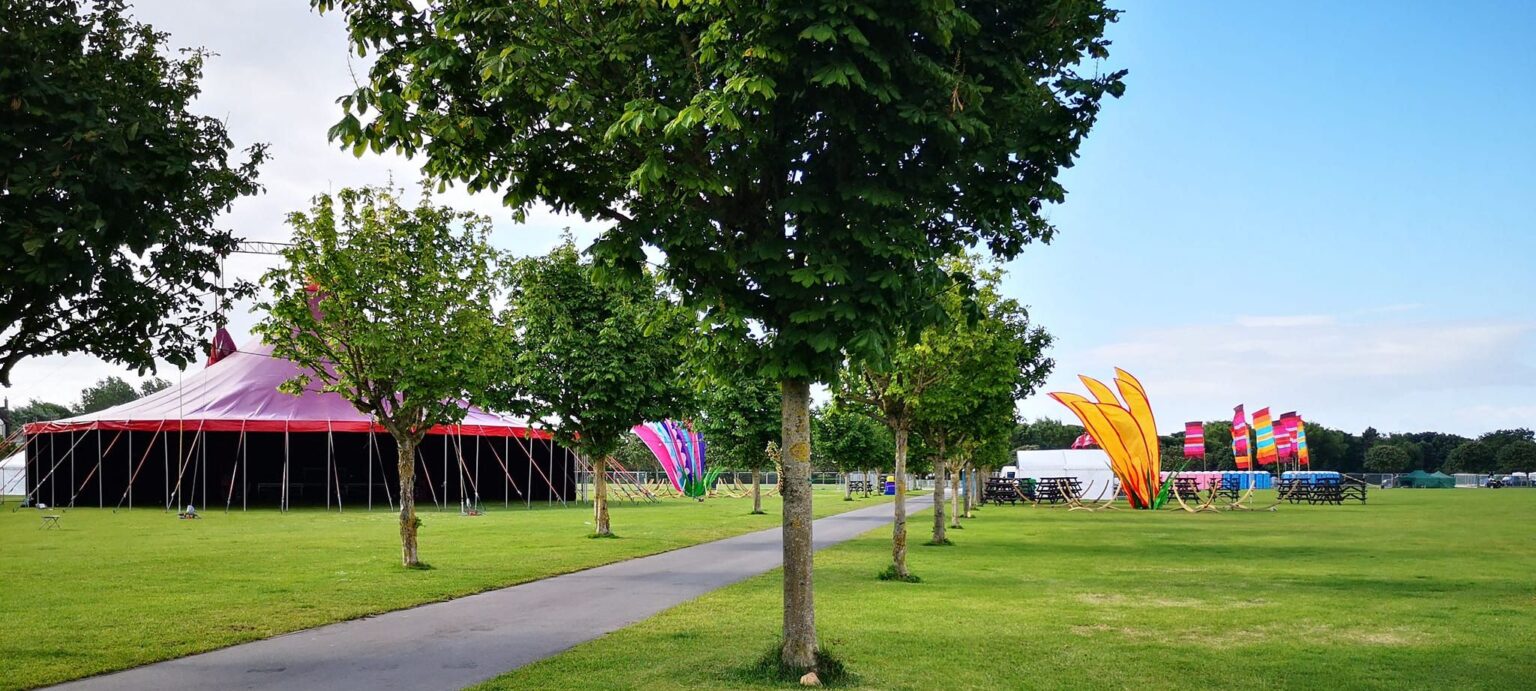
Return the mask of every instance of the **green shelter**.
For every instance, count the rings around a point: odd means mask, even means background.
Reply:
[[[1455,488],[1455,482],[1453,477],[1440,472],[1426,473],[1421,470],[1416,470],[1411,473],[1397,477],[1398,487],[1429,488]]]

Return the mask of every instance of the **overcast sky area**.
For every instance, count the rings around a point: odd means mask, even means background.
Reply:
[[[1107,377],[1120,365],[1146,384],[1163,433],[1181,430],[1183,420],[1230,419],[1234,404],[1300,411],[1310,421],[1348,430],[1480,432],[1511,426],[1536,427],[1536,273],[1536,133],[1533,129],[1536,3],[1325,2],[1245,3],[1158,1],[1127,2],[1106,69],[1130,69],[1126,97],[1108,102],[1075,167],[1065,174],[1068,202],[1050,211],[1061,235],[1011,263],[1005,291],[1032,307],[1032,317],[1056,335],[1056,371],[1042,391],[1081,390],[1076,374]],[[268,142],[273,159],[260,171],[266,194],[240,201],[221,222],[249,240],[286,240],[284,217],[318,193],[390,180],[411,187],[418,167],[402,158],[368,154],[360,160],[328,143],[325,134],[341,113],[334,99],[353,88],[351,65],[340,17],[312,14],[303,0],[139,0],[135,16],[170,34],[175,46],[202,46],[219,54],[208,63],[198,111],[224,119],[237,143]],[[523,255],[547,252],[568,226],[584,244],[603,226],[542,211],[518,225],[496,196],[449,192],[438,200],[492,216],[497,246]],[[86,355],[24,360],[4,394],[14,406],[34,398],[74,404],[80,389],[107,375],[139,376]],[[227,262],[226,277],[256,279],[275,258],[239,254]],[[1070,418],[1057,404],[1040,394],[1020,404],[1025,417]],[[255,319],[244,304],[231,316],[231,332],[243,344]],[[180,373],[166,366],[159,374],[175,382]]]

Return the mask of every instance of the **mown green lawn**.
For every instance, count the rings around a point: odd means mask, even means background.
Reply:
[[[888,528],[818,554],[816,599],[822,642],[852,670],[854,687],[871,689],[1148,688],[1527,688],[1536,687],[1536,490],[1399,490],[1372,492],[1369,506],[1283,506],[1275,513],[1083,512],[1023,507],[987,507],[953,535],[954,548],[913,547],[911,563],[922,584],[879,582],[873,576],[888,562]],[[746,670],[772,645],[780,623],[780,573],[774,572],[714,593],[495,680],[489,688],[754,688],[770,686]],[[912,524],[927,528],[926,514]]]
[[[780,499],[764,498],[765,515],[750,515],[751,499],[667,500],[652,504],[611,501],[613,529],[622,539],[590,540],[590,506],[498,509],[476,518],[424,509],[420,552],[432,570],[401,569],[396,516],[388,512],[300,510],[284,514],[271,510],[208,512],[202,520],[182,520],[161,511],[78,509],[65,512],[57,530],[40,530],[39,511],[0,504],[0,642],[0,688],[31,687],[143,664],[338,621],[468,594],[779,525]],[[847,502],[832,487],[816,494],[817,516],[873,505],[884,497]]]

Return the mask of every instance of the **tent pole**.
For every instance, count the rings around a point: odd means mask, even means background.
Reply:
[[[246,440],[245,425],[245,421],[242,419],[241,440],[241,467],[242,511],[248,510],[248,444]]]
[[[509,508],[510,496],[510,485],[511,481],[509,473],[507,474],[504,481],[504,508]],[[507,437],[504,437],[504,452],[503,459],[509,454],[509,441]]]
[[[97,428],[98,456],[98,463],[93,474],[99,474],[102,468],[103,460],[101,438],[101,431],[99,427]],[[103,484],[98,478],[98,508],[104,508],[104,493]]]
[[[47,476],[49,479],[61,462],[56,456],[54,440],[50,439],[50,471]],[[50,483],[49,487],[50,493],[48,505],[57,506],[54,488],[54,483]]]
[[[339,466],[334,457],[334,446],[333,435],[331,429],[331,423],[328,419],[328,452],[329,462],[331,466],[332,476],[330,479],[334,480],[336,491],[337,508],[338,514],[343,513],[343,505],[342,488],[339,476]]]
[[[373,488],[372,477],[372,466],[373,460],[372,456],[373,444],[372,420],[370,418],[370,425],[368,433],[367,447],[366,451],[367,459],[367,480],[368,486],[367,509],[370,513],[372,509],[372,492]]]
[[[70,476],[70,487],[74,486],[75,475],[74,468],[74,450],[78,443],[75,439],[74,431],[70,431],[71,446],[66,453],[66,457],[69,464]],[[52,503],[56,506],[58,502],[54,501]]]
[[[201,429],[202,425],[200,425],[200,432],[204,433],[204,438],[201,450],[201,458],[202,468],[201,473],[202,503],[206,506],[208,505],[207,484],[208,471],[207,462],[207,451],[209,443],[206,437],[206,432]]]
[[[445,429],[443,437],[443,472],[442,476],[443,482],[442,486],[444,490],[442,497],[442,502],[439,506],[440,511],[446,510],[446,502],[449,497],[448,488],[448,466],[447,462],[448,456],[448,444],[449,440]]]
[[[381,449],[379,456],[379,461],[381,469],[381,477],[382,483],[386,492],[386,500],[391,512],[393,508],[392,496],[389,487],[389,483],[387,475],[387,470],[383,462],[383,455]],[[370,442],[372,444],[372,437]]]
[[[132,430],[129,431],[128,447],[127,468],[130,473],[130,478],[126,492],[130,512],[132,508],[132,499],[131,488],[132,490],[131,478],[133,470],[133,463]]]
[[[165,509],[169,510],[170,500],[169,467],[168,457],[169,445],[169,440],[164,440],[163,445],[162,452],[164,475],[164,492],[163,497],[165,500]],[[180,420],[177,424],[180,425]]]
[[[289,422],[285,420],[284,437],[284,461],[280,505],[283,512],[288,511],[289,499],[289,462],[290,458],[289,453]]]
[[[534,459],[532,455],[531,448],[523,447],[528,464],[527,486],[530,488],[528,493],[525,496],[525,507],[531,509],[531,504],[532,476]],[[522,445],[520,440],[520,447]]]
[[[480,498],[478,492],[480,460],[480,448],[482,441],[482,437],[478,434],[475,439],[475,458],[474,475],[473,479],[476,490],[476,504],[478,508]]]
[[[435,505],[442,507],[438,501],[433,482],[430,476],[429,467],[429,463],[425,458],[425,453],[418,445],[417,453],[428,487]]]

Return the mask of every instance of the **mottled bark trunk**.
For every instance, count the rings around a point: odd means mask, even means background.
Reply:
[[[959,503],[960,491],[960,478],[963,471],[959,466],[951,469],[950,475],[951,491],[951,506],[950,527],[955,528],[960,528],[960,507]]]
[[[418,523],[414,502],[414,468],[416,441],[397,439],[397,466],[399,481],[400,510],[399,527],[402,546],[402,565],[408,567],[414,567],[420,564],[418,548]]]
[[[611,535],[607,497],[606,458],[599,458],[593,460],[594,484],[594,534],[601,536]]]
[[[803,672],[814,667],[818,650],[814,614],[812,533],[812,496],[810,482],[810,460],[811,456],[809,415],[810,393],[809,381],[785,380],[781,382],[781,405],[783,518],[782,526],[783,548],[783,643],[780,659],[785,666]]]
[[[908,430],[904,424],[899,424],[894,428],[895,446],[894,464],[896,488],[893,504],[894,517],[892,539],[892,552],[894,569],[898,578],[905,579],[910,577],[907,565],[907,514],[905,502],[906,482],[906,465],[908,449]]]
[[[852,499],[851,480],[848,473],[844,473],[845,495],[845,501],[851,501]]]
[[[947,532],[945,518],[945,496],[947,481],[947,465],[944,458],[944,449],[941,442],[937,448],[937,452],[934,462],[935,481],[934,486],[934,506],[933,513],[934,519],[932,535],[932,542],[941,544],[947,541]]]
[[[973,517],[972,511],[975,505],[976,489],[976,471],[974,465],[968,465],[966,470],[965,481],[966,490],[965,499],[965,508],[964,517],[968,519]]]
[[[752,514],[760,514],[765,513],[762,511],[761,474],[759,470],[754,469],[751,476],[752,480],[753,504]]]

